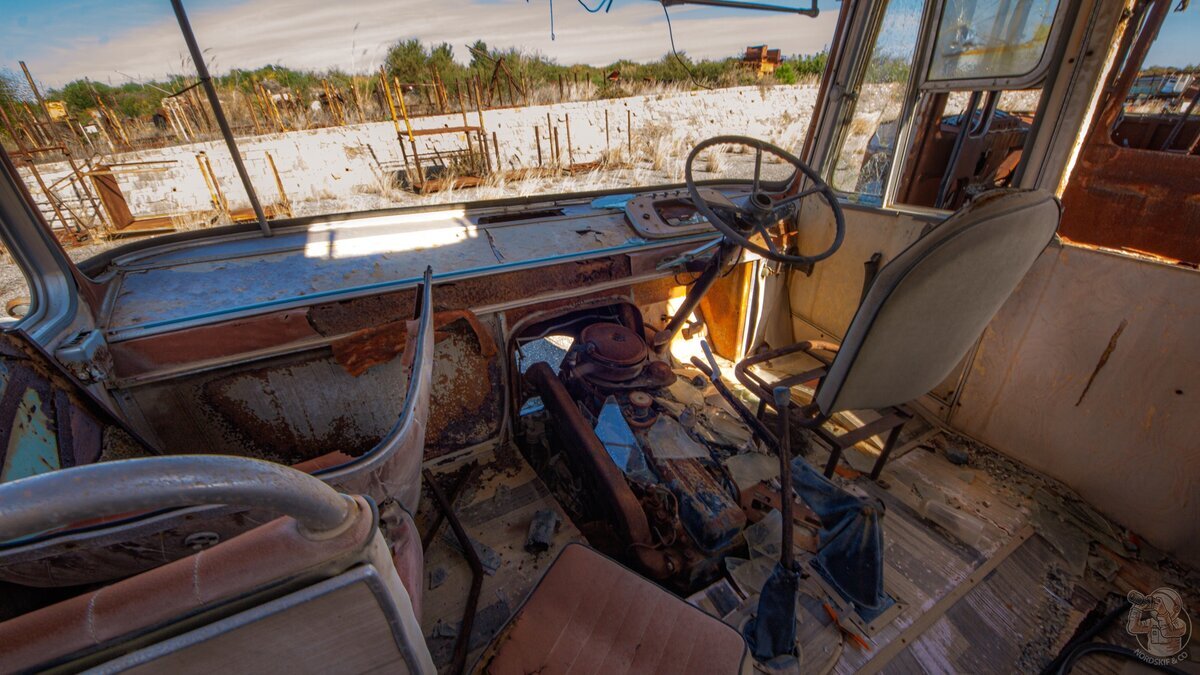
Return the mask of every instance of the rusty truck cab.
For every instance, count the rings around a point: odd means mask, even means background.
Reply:
[[[913,669],[983,671],[1053,669],[1095,651],[1168,660],[1124,616],[1196,605],[1198,438],[1200,159],[1195,118],[1133,111],[1129,102],[1150,43],[1175,17],[1170,0],[985,2],[970,0],[843,0],[807,137],[795,148],[745,136],[742,129],[697,143],[682,168],[683,183],[254,221],[135,240],[77,264],[69,260],[7,153],[0,168],[0,238],[32,282],[28,314],[0,336],[0,671],[266,670],[281,667],[344,672],[719,672]]]

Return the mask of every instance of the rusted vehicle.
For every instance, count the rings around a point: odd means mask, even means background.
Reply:
[[[1195,402],[1200,374],[1200,130],[1187,115],[1151,123],[1122,111],[1150,45],[1176,9],[1173,0],[1100,1],[843,0],[808,136],[792,149],[729,130],[692,147],[679,184],[267,220],[249,186],[255,221],[131,241],[77,264],[68,257],[7,152],[0,159],[0,239],[30,280],[29,310],[0,336],[0,672],[397,672],[434,673],[1063,672],[1117,658],[1173,673],[1195,670],[1189,612],[1200,611],[1200,420]],[[238,142],[223,122],[223,136],[243,178]],[[176,1],[188,47],[202,54]],[[755,12],[767,3],[720,3]]]

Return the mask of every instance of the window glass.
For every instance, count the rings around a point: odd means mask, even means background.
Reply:
[[[831,183],[834,188],[849,194],[852,199],[875,205],[880,203],[894,155],[902,106],[914,56],[924,4],[922,0],[891,0],[886,6],[853,107],[853,113],[842,133]]]
[[[959,92],[924,92],[918,101],[915,118],[922,121],[911,130],[911,143],[904,168],[897,176],[896,203],[955,211],[969,200],[988,190],[1010,187],[1014,184],[1040,99],[1041,89],[1017,91]],[[965,129],[967,135],[961,146],[955,142]]]
[[[554,8],[553,25],[547,3],[446,0],[352,3],[334,12],[321,2],[186,0],[191,23],[259,201],[271,221],[393,208],[679,183],[688,152],[698,141],[720,134],[747,134],[797,151],[806,134],[840,7],[827,3],[818,17],[698,6],[667,6],[651,3],[622,2],[592,14],[576,3]],[[256,218],[167,0],[83,4],[69,12],[41,0],[7,0],[0,21],[0,136],[54,233],[77,262],[124,243],[237,223],[251,229]],[[742,165],[715,155],[698,166],[697,179],[727,178],[729,167]],[[771,0],[762,4],[797,6],[803,0]]]
[[[17,264],[11,252],[0,241],[0,311],[0,330],[13,325],[25,316],[31,310],[31,297],[30,286],[22,268]]]
[[[1167,15],[1142,64],[1136,64],[1138,73],[1125,98],[1121,117],[1112,130],[1113,141],[1124,147],[1139,149],[1200,155],[1200,51],[1195,38],[1200,28],[1200,12],[1193,7],[1184,12],[1173,11]]]
[[[928,75],[930,81],[1016,77],[1032,72],[1042,59],[1058,5],[1058,0],[947,0],[939,24]]]

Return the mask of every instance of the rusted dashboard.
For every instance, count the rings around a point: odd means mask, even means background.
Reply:
[[[372,446],[394,421],[408,375],[394,353],[415,310],[418,284],[427,265],[433,269],[433,310],[437,338],[432,371],[434,382],[425,456],[434,457],[497,439],[506,412],[507,342],[514,325],[582,303],[618,301],[642,308],[653,324],[665,313],[668,299],[684,295],[689,275],[663,265],[714,240],[716,232],[690,223],[673,236],[650,240],[629,224],[625,209],[635,194],[504,205],[378,212],[281,228],[270,239],[251,232],[157,246],[115,258],[106,270],[105,336],[113,363],[107,385],[119,407],[162,447],[177,452],[210,452],[260,457],[295,465],[333,451],[354,454]],[[744,305],[739,302],[749,276],[742,265],[713,288],[700,309],[708,316],[732,317],[710,337],[719,352],[736,350]],[[678,198],[659,191],[650,199],[669,202]],[[662,212],[678,218],[670,203]]]

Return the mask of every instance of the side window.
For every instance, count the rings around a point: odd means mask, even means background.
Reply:
[[[1200,29],[1200,11],[1172,12],[1163,23],[1142,63],[1133,65],[1139,69],[1125,98],[1120,117],[1112,130],[1112,139],[1116,144],[1127,148],[1200,155],[1200,52],[1194,45],[1196,31]]]
[[[830,183],[834,188],[847,194],[851,200],[880,206],[896,149],[896,143],[900,128],[900,117],[917,44],[924,4],[923,0],[890,0],[885,7],[874,36],[869,59],[866,63],[848,123],[843,127]]]
[[[31,308],[31,296],[30,285],[22,269],[4,243],[0,240],[0,306],[2,310],[0,314],[0,330],[14,325],[27,315]]]
[[[922,3],[906,0],[891,0],[885,7],[857,93],[854,110],[843,128],[832,178],[833,186],[858,203],[882,207],[885,196],[897,204],[954,211],[979,192],[1013,185],[1019,177],[1023,151],[1032,129],[1053,44],[1061,32],[1061,3],[1056,0],[996,3],[985,0],[943,0],[930,8],[932,25],[928,25],[928,52],[916,53],[922,29]],[[914,64],[927,64],[927,69],[913,73]],[[915,92],[913,100],[905,100],[910,91]],[[888,180],[897,182],[890,190]]]
[[[957,88],[964,88],[969,84],[995,86],[1016,84],[1033,79],[1048,65],[1047,49],[1059,3],[1055,0],[1028,0],[1021,2],[974,0],[948,0],[943,7],[932,51],[926,84],[953,81]]]
[[[959,208],[975,195],[993,189],[1014,185],[1026,142],[1031,132],[1041,93],[1040,89],[1010,91],[976,91],[924,92],[917,101],[902,171],[898,173],[894,202],[905,205],[950,210]]]

